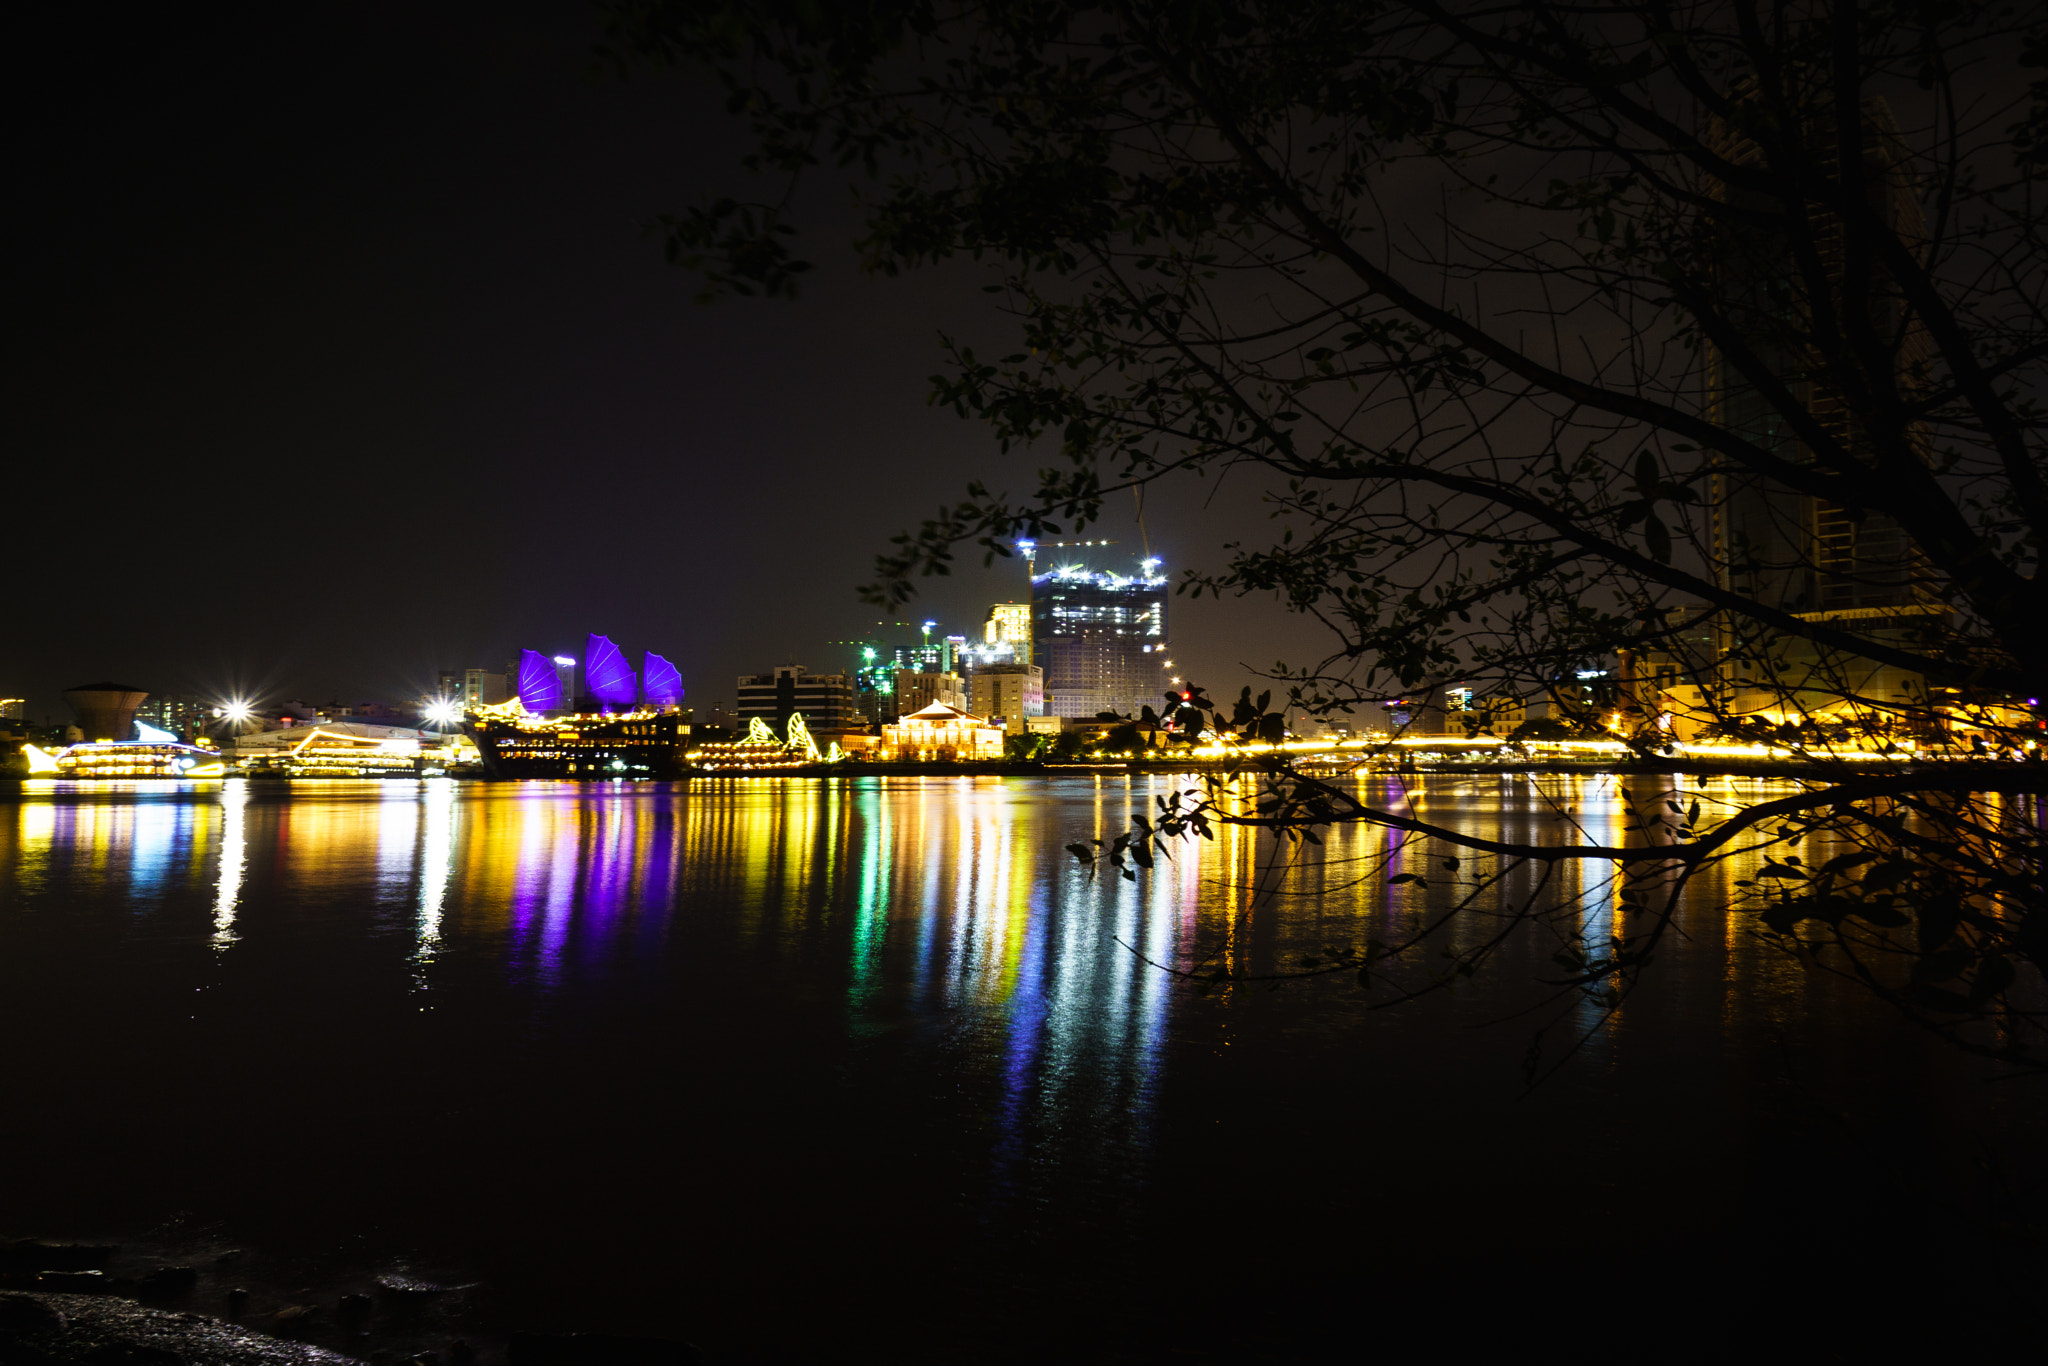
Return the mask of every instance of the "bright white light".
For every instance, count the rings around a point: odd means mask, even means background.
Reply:
[[[177,736],[160,728],[138,720],[135,725],[138,740],[147,743],[177,743]]]
[[[238,699],[227,701],[216,714],[228,722],[239,724],[250,720],[253,716],[253,708],[248,702]]]
[[[557,656],[552,661],[559,666],[572,667],[578,662],[573,657]]]
[[[453,701],[444,697],[432,700],[422,711],[423,719],[438,726],[446,726],[459,724],[463,712]]]

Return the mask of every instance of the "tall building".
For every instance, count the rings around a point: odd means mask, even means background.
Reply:
[[[1717,474],[1711,494],[1713,568],[1720,585],[1768,606],[1870,638],[1916,643],[1938,624],[1944,612],[1931,594],[1925,567],[1897,520],[1878,511],[1848,509],[1749,472]],[[1893,349],[1889,362],[1903,391],[1926,356],[1927,337],[1882,269],[1873,267],[1859,299],[1842,298],[1846,259],[1841,227],[1815,208],[1791,220],[1813,245],[1821,281],[1802,269],[1785,224],[1791,211],[1780,199],[1758,191],[1723,185],[1716,197],[1745,214],[1741,225],[1722,229],[1717,264],[1718,298],[1742,348],[1771,371],[1771,387],[1803,406],[1812,423],[1855,459],[1875,460],[1851,403],[1820,376],[1811,358],[1812,294],[1825,287],[1832,307],[1858,307]],[[1899,697],[1925,687],[1917,675],[1820,652],[1805,640],[1751,642],[1742,623],[1724,618],[1720,627],[1723,705],[1738,713],[1767,709],[1811,713]],[[1709,345],[1705,354],[1706,405],[1711,419],[1793,463],[1811,464],[1814,452],[1792,432],[1782,405],[1722,347]],[[1924,235],[1923,217],[1905,172],[1905,154],[1886,102],[1872,98],[1861,105],[1862,177],[1883,228],[1910,244]],[[1833,108],[1811,110],[1803,141],[1831,173],[1838,170],[1839,137]],[[1726,125],[1715,125],[1708,140],[1732,165],[1759,165],[1762,150]]]
[[[196,696],[189,694],[156,694],[144,701],[137,711],[137,720],[188,742],[203,732],[210,717],[210,709]]]
[[[870,723],[888,721],[911,709],[899,705],[895,696],[895,677],[899,672],[946,673],[961,671],[964,636],[933,636],[939,623],[929,620],[920,623],[900,622],[878,622],[859,640],[834,643],[849,651],[857,711]]]
[[[440,674],[438,695],[462,710],[473,710],[481,706],[502,704],[512,695],[507,672],[483,669],[466,669],[458,671],[445,671]]]
[[[977,669],[971,680],[971,705],[968,709],[975,715],[1002,727],[1011,734],[1023,734],[1027,728],[1027,718],[1044,716],[1045,712],[1043,669],[1029,663],[1000,663]]]
[[[1738,478],[1723,474],[1715,491],[1713,534],[1717,573],[1724,585],[1750,594],[1771,607],[1807,612],[1903,607],[1920,602],[1918,576],[1907,538],[1894,518],[1872,511],[1853,517],[1848,509],[1757,477]],[[1804,341],[1812,322],[1806,299],[1812,283],[1798,274],[1792,244],[1782,230],[1757,226],[1723,232],[1717,267],[1720,298],[1746,349],[1770,366],[1775,387],[1785,387],[1829,436],[1856,455],[1869,457],[1848,402],[1816,375]],[[1812,463],[1813,453],[1789,431],[1782,409],[1718,346],[1707,349],[1707,403],[1714,421],[1800,464]],[[1903,153],[1887,104],[1874,98],[1863,105],[1863,175],[1886,228],[1909,242],[1925,235],[1922,214],[1902,171]],[[1873,336],[1897,340],[1892,364],[1903,387],[1926,351],[1925,333],[1911,321],[1900,292],[1873,270],[1873,287],[1854,303],[1870,316]],[[1814,222],[1809,227],[1822,269],[1838,292],[1845,265],[1841,234]],[[1719,198],[1763,223],[1784,215],[1783,205],[1758,191],[1723,188]],[[1758,147],[1722,126],[1715,128],[1715,149],[1738,166],[1759,161]],[[1831,152],[1837,145],[1831,109],[1812,112],[1807,145]]]
[[[1049,713],[1066,718],[1090,718],[1106,710],[1134,716],[1144,705],[1160,706],[1168,683],[1167,606],[1168,582],[1157,559],[1146,559],[1131,577],[1070,564],[1032,576],[1033,661],[1042,668]]]
[[[811,674],[803,665],[783,665],[766,674],[738,678],[737,720],[741,726],[758,716],[784,736],[790,716],[801,714],[812,733],[841,732],[865,728],[863,719],[855,704],[853,678],[845,674],[823,675]]]
[[[992,604],[984,628],[984,643],[988,645],[1021,644],[1027,654],[1031,643],[1032,627],[1031,604],[1027,602],[1008,602]],[[1022,662],[1031,662],[1027,657]]]
[[[0,698],[0,720],[21,720],[26,718],[26,700],[21,698]]]

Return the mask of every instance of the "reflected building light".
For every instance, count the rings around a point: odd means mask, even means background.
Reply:
[[[455,783],[446,778],[428,780],[422,784],[423,845],[420,878],[419,917],[415,963],[422,967],[432,962],[440,941],[440,929],[447,891],[452,874],[454,850],[453,822]],[[415,989],[424,989],[425,981],[416,978]]]
[[[235,920],[246,860],[245,810],[248,800],[248,788],[244,781],[231,781],[223,785],[221,794],[222,830],[211,946],[217,952],[224,952],[236,941]]]

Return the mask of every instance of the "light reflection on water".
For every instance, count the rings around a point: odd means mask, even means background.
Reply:
[[[1530,1005],[1557,942],[1516,942],[1481,980],[1408,1013],[1380,1013],[1345,979],[1274,995],[1242,985],[1195,992],[1151,964],[1269,971],[1333,944],[1402,936],[1447,902],[1439,851],[1397,830],[1346,828],[1307,851],[1226,826],[1135,882],[1087,878],[1063,846],[1117,835],[1175,779],[721,780],[672,785],[386,783],[129,785],[32,784],[0,813],[0,1030],[34,1034],[43,1018],[103,1019],[118,1036],[173,1039],[146,1064],[51,1037],[36,1058],[45,1108],[0,1136],[50,1135],[33,1156],[64,1189],[65,1144],[87,1129],[125,1124],[128,1094],[171,1109],[189,1102],[160,1074],[256,1051],[245,1095],[206,1094],[194,1131],[253,1134],[231,1181],[199,1140],[174,1161],[176,1126],[148,1129],[166,1161],[108,1193],[146,1214],[197,1207],[233,1221],[275,1203],[305,1221],[368,1219],[420,1244],[450,1219],[504,1242],[508,1280],[547,1238],[589,1236],[597,1195],[528,1194],[510,1224],[502,1191],[533,1180],[526,1142],[624,1201],[746,1241],[763,1227],[864,1260],[872,1241],[962,1285],[1050,1271],[1026,1253],[1056,1237],[1085,1248],[1068,1273],[1113,1282],[1123,1249],[1153,1245],[1159,1275],[1193,1254],[1208,1223],[1178,1224],[1223,1170],[1284,1177],[1338,1147],[1399,1165],[1414,1150],[1522,1163],[1507,1180],[1541,1185],[1601,1152],[1692,1151],[1697,1186],[1658,1191],[1644,1222],[1720,1219],[1748,1132],[1728,1104],[1816,1029],[1823,1055],[1853,1057],[1885,1023],[1828,977],[1760,950],[1724,907],[1729,878],[1753,871],[1754,858],[1694,885],[1647,993],[1611,1017],[1591,999],[1564,1007],[1585,1040],[1554,1089],[1517,1101],[1527,1026],[1468,1027]],[[1684,793],[1597,777],[1422,777],[1360,779],[1368,800],[1517,841],[1625,843],[1630,825]],[[1579,897],[1575,926],[1588,943],[1640,932],[1612,866],[1564,866],[1550,890]],[[252,1159],[274,1126],[280,1143],[312,1143],[348,1204],[310,1213],[305,1192]],[[1475,1193],[1433,1211],[1412,1246],[1453,1248],[1459,1223],[1510,1244],[1528,1232]],[[428,1160],[390,1145],[399,1132],[434,1143],[435,1216],[410,1173]],[[750,1293],[738,1264],[693,1270],[707,1297]],[[1758,800],[1782,788],[1710,779],[1695,790],[1710,802]],[[105,1081],[83,1102],[65,1079],[89,1060]],[[1492,932],[1477,916],[1447,932],[1454,949]],[[963,1227],[987,1241],[984,1267],[956,1252]],[[1230,1204],[1247,1230],[1272,1219],[1239,1193]],[[825,1212],[851,1199],[870,1212],[856,1228]],[[1502,879],[1501,896],[1532,895],[1537,872]],[[85,1201],[99,1174],[79,1167],[66,1200]],[[38,1208],[19,1190],[0,1198],[0,1218]],[[1386,881],[1404,871],[1435,879],[1427,890]],[[1383,1214],[1414,1197],[1375,1190]]]

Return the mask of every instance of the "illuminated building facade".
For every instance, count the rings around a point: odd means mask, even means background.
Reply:
[[[159,694],[148,697],[137,710],[137,721],[188,743],[202,733],[210,719],[210,708],[196,696],[188,694]]]
[[[26,719],[26,700],[21,698],[0,698],[0,720],[21,720]]]
[[[1045,716],[1043,669],[1027,663],[988,664],[973,674],[971,711],[1012,734],[1025,734],[1030,719]]]
[[[759,717],[779,735],[787,735],[790,717],[801,714],[812,732],[833,732],[861,729],[865,723],[855,703],[854,678],[844,674],[812,675],[803,665],[783,665],[766,674],[738,678],[737,719],[744,724]]]
[[[660,713],[640,711],[607,716],[521,717],[484,717],[464,728],[476,745],[482,765],[490,776],[502,778],[667,779],[682,775],[691,729],[678,712]]]
[[[1021,662],[1028,663],[1032,639],[1032,605],[1028,602],[993,603],[984,626],[984,644],[991,646],[1010,645],[1018,647],[1023,657]]]
[[[1042,668],[1047,711],[1061,717],[1086,719],[1108,710],[1135,716],[1144,705],[1158,707],[1167,684],[1167,581],[1155,559],[1147,559],[1131,577],[1070,565],[1033,575],[1033,661]]]
[[[895,696],[895,678],[898,673],[964,673],[962,656],[967,643],[963,635],[935,635],[939,623],[929,620],[919,623],[878,623],[862,640],[837,643],[852,652],[850,673],[857,713],[869,724],[893,719],[905,709]]]
[[[899,717],[939,703],[965,711],[970,705],[966,682],[959,674],[948,672],[918,672],[902,671],[894,676],[895,715]]]
[[[237,737],[234,748],[237,762],[248,774],[345,778],[418,776],[443,756],[442,737],[404,729],[335,721]]]
[[[956,762],[1000,759],[1003,753],[1004,731],[949,705],[936,703],[883,727],[881,743],[875,751],[877,759],[900,762]]]

